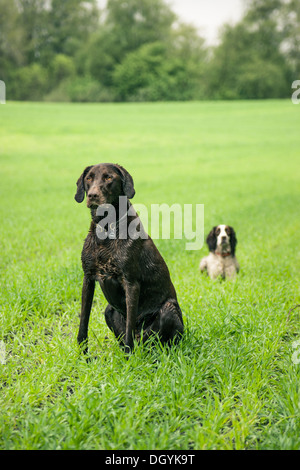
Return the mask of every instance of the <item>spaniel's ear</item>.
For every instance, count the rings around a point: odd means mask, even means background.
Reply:
[[[217,243],[216,231],[217,227],[218,226],[214,226],[208,235],[206,241],[210,252],[211,250],[211,252],[215,251]]]
[[[133,178],[132,177],[127,170],[121,166],[117,164],[114,166],[118,169],[122,179],[122,183],[124,195],[125,195],[129,198],[127,199],[131,199],[134,197],[135,193]]]
[[[234,256],[237,243],[237,239],[235,231],[233,228],[234,227],[229,226],[230,234],[230,238],[231,254]]]
[[[89,170],[95,165],[92,165],[85,168],[85,169],[77,181],[77,191],[75,195],[75,200],[79,203],[81,203],[84,199],[85,194],[84,179]]]

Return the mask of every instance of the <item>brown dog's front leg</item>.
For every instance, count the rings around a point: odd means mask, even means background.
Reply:
[[[137,314],[138,310],[139,297],[140,289],[139,283],[136,282],[132,283],[128,282],[126,285],[126,322],[125,345],[125,352],[128,353],[133,350],[136,321]]]
[[[88,326],[90,314],[94,293],[95,285],[95,281],[92,281],[84,277],[82,291],[82,299],[81,310],[79,331],[78,333],[77,340],[79,344],[85,343],[82,349],[84,353],[88,353],[88,346],[87,342],[88,332]]]

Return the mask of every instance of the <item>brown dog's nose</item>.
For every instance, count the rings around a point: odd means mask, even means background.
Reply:
[[[95,192],[92,192],[88,193],[88,198],[91,200],[95,200],[97,198],[98,194]]]

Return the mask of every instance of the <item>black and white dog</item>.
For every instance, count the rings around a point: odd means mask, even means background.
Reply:
[[[213,279],[216,279],[220,275],[223,279],[228,278],[234,278],[237,272],[239,272],[240,267],[235,256],[235,252],[237,241],[236,235],[234,229],[227,225],[219,225],[212,228],[206,239],[208,247],[210,252],[209,255],[203,258],[200,263],[200,269],[203,273],[206,269],[209,276]]]

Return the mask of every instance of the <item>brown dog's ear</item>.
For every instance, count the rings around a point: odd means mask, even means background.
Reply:
[[[77,182],[77,191],[75,195],[75,200],[79,203],[83,202],[85,194],[84,179],[89,170],[95,165],[91,165],[91,166],[86,167],[82,174],[79,178]]]
[[[217,226],[216,226],[212,228],[212,229],[208,235],[206,241],[210,252],[211,250],[211,252],[215,251],[217,242],[216,232]]]
[[[129,198],[127,199],[131,199],[134,197],[135,193],[134,185],[133,180],[130,174],[121,166],[117,164],[114,166],[116,166],[120,173],[122,180],[123,190],[124,194]]]

